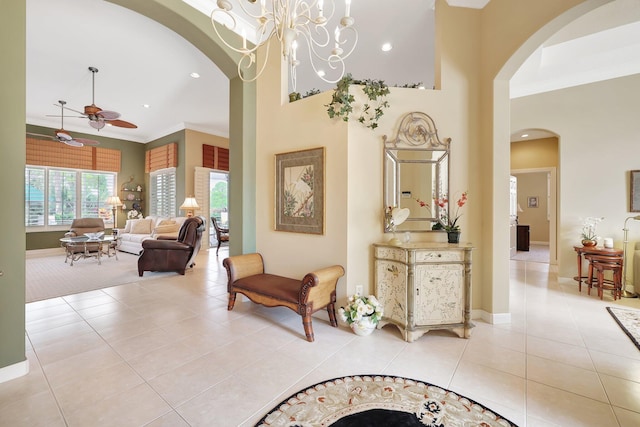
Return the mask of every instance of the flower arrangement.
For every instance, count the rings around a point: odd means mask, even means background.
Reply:
[[[441,220],[445,223],[444,227],[445,231],[450,232],[459,232],[460,228],[457,222],[461,216],[460,210],[466,203],[468,199],[468,193],[466,190],[457,201],[455,211],[455,215],[452,217],[449,216],[446,210],[449,202],[447,196],[435,200],[435,202],[442,210]]]
[[[356,294],[349,296],[348,300],[349,304],[345,307],[340,307],[338,311],[341,319],[350,325],[363,319],[364,318],[369,317],[371,322],[375,325],[380,321],[383,315],[383,308],[374,295],[364,296]]]
[[[127,218],[130,219],[141,219],[143,218],[143,214],[137,210],[135,209],[131,209],[127,214]]]
[[[605,219],[603,217],[587,217],[583,223],[581,236],[582,240],[596,241],[600,237],[596,235],[596,230],[598,223]]]

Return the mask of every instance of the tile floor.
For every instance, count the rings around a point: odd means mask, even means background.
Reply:
[[[553,265],[510,260],[512,324],[490,325],[478,320],[471,339],[465,340],[443,331],[430,332],[412,344],[403,342],[397,329],[390,325],[365,338],[355,336],[347,327],[331,328],[323,318],[314,321],[316,342],[305,342],[300,318],[288,309],[266,309],[239,300],[231,313],[226,310],[225,273],[220,264],[227,250],[216,260],[215,251],[201,253],[196,269],[182,276],[125,285],[27,304],[27,352],[31,369],[28,375],[0,385],[0,426],[22,426],[252,426],[273,406],[294,392],[326,379],[353,374],[391,374],[427,381],[455,391],[484,404],[521,426],[640,426],[640,353],[604,309],[613,303],[608,295],[604,301],[577,291],[576,283],[568,279],[557,279]],[[617,304],[640,308],[639,299],[625,299]]]

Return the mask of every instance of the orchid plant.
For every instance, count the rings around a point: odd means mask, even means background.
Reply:
[[[596,230],[598,223],[604,220],[604,217],[587,217],[583,223],[581,236],[582,240],[588,240],[595,241],[598,237],[596,233]]]

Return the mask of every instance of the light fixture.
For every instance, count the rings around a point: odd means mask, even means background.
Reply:
[[[193,215],[193,210],[198,209],[200,208],[194,196],[190,196],[185,199],[183,203],[180,207],[179,209],[182,210],[186,210],[187,212],[187,217],[192,217]]]
[[[633,298],[637,296],[635,292],[627,291],[626,286],[627,280],[626,271],[628,262],[626,258],[628,241],[628,229],[627,222],[631,219],[638,221],[640,221],[640,215],[626,218],[624,224],[623,233],[624,231],[623,240],[623,262],[622,285],[622,297],[627,298]]]
[[[200,77],[199,73],[195,72],[191,72],[193,73],[190,73],[190,77],[195,78],[193,79],[198,79]]]
[[[105,203],[106,205],[110,205],[112,207],[112,211],[114,220],[114,224],[113,228],[117,228],[117,207],[123,205],[121,201],[118,196],[113,195],[113,196],[108,197]]]
[[[382,51],[387,52],[393,49],[391,43],[384,43],[381,48]]]
[[[282,55],[289,66],[289,72],[294,92],[296,88],[296,68],[300,63],[297,57],[297,50],[304,43],[309,55],[309,61],[315,73],[319,71],[314,61],[319,60],[326,64],[330,70],[331,77],[319,76],[328,83],[335,83],[343,77],[345,70],[344,60],[352,53],[357,43],[358,34],[353,25],[355,21],[350,15],[351,0],[345,0],[345,13],[333,30],[327,28],[334,15],[336,8],[334,0],[249,0],[217,0],[217,7],[211,12],[211,23],[220,40],[229,48],[243,55],[238,63],[238,75],[244,82],[255,81],[263,72],[268,59],[271,41],[275,39],[279,42]],[[236,42],[234,46],[222,36],[219,30],[220,24],[235,32],[241,31],[241,41]],[[242,19],[245,15],[256,22],[255,37],[252,41],[256,44],[252,47],[247,46],[247,29],[253,28]],[[258,67],[256,57],[256,50],[266,45],[264,62]],[[234,13],[232,3],[238,3],[241,13]],[[245,73],[255,65],[255,74]],[[258,2],[260,7],[250,5]]]

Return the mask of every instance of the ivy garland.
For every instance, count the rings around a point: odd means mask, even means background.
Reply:
[[[349,93],[349,87],[351,84],[362,85],[362,90],[371,103],[368,102],[363,105],[362,112],[357,118],[358,122],[373,130],[378,127],[378,120],[384,115],[384,109],[389,108],[389,103],[385,98],[390,92],[388,86],[381,80],[368,79],[362,80],[355,80],[349,72],[342,79],[338,81],[330,103],[326,105],[329,118],[340,117],[343,121],[348,122],[353,112],[353,104],[355,100],[354,96]]]

